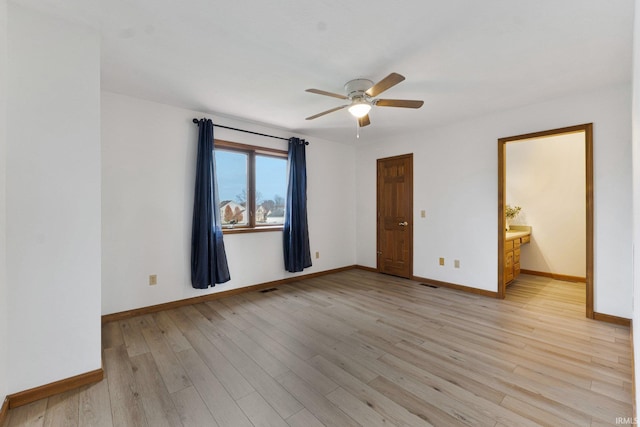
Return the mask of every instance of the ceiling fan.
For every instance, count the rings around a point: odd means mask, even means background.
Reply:
[[[374,84],[371,80],[365,79],[357,79],[347,82],[344,86],[346,95],[338,94],[317,89],[306,89],[307,92],[333,97],[349,101],[349,103],[311,116],[306,118],[306,120],[312,120],[327,114],[346,108],[358,121],[359,128],[371,124],[368,114],[372,106],[412,108],[416,109],[421,107],[425,102],[417,100],[379,99],[375,97],[381,93],[403,81],[405,77],[397,73],[391,73],[379,82]]]

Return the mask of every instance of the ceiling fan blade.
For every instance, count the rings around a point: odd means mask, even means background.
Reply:
[[[412,108],[416,109],[421,107],[424,103],[424,101],[418,100],[407,100],[385,99],[378,99],[375,103],[376,106],[389,107],[395,107]]]
[[[340,110],[347,107],[349,105],[344,105],[337,107],[314,115],[306,118],[306,120],[312,120],[327,114]]]
[[[368,115],[366,115],[358,119],[358,123],[360,127],[362,127],[370,125],[370,120]]]
[[[405,77],[397,73],[391,73],[386,77],[367,90],[366,89],[366,94],[371,97],[375,97],[379,94],[405,80]]]
[[[344,95],[329,92],[317,89],[307,89],[306,92],[314,93],[316,94],[328,96],[341,99],[348,99],[348,97]]]

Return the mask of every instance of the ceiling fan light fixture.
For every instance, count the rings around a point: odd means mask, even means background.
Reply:
[[[371,109],[371,105],[365,101],[355,101],[347,110],[356,118],[361,118],[367,115]]]

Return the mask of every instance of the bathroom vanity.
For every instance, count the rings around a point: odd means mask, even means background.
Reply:
[[[520,260],[521,246],[530,242],[531,234],[531,227],[522,225],[513,225],[505,234],[505,242],[504,249],[505,253],[504,262],[504,279],[506,284],[508,284],[514,280],[520,273]]]

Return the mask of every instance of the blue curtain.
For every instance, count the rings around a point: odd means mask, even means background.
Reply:
[[[289,174],[283,235],[284,245],[284,259],[285,269],[290,272],[297,272],[312,266],[309,240],[307,214],[307,191],[306,158],[305,149],[306,141],[294,137],[289,139],[288,160]]]
[[[223,241],[217,186],[215,174],[215,156],[214,151],[213,124],[210,119],[202,119],[198,121],[199,132],[192,229],[191,266],[191,281],[194,288],[205,289],[218,283],[223,283],[230,280],[225,249]]]

